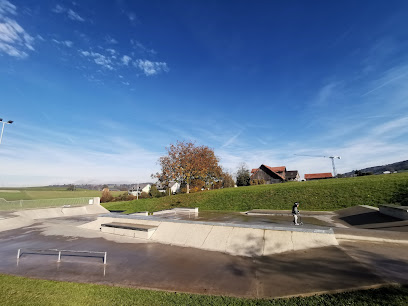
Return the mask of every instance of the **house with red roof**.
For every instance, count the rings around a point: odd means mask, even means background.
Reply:
[[[326,179],[333,178],[332,173],[314,173],[310,174],[305,174],[305,180],[308,181],[313,180]]]
[[[258,168],[251,170],[251,175],[250,180],[252,181],[257,180],[266,183],[264,184],[282,183],[280,182],[299,180],[299,175],[297,170],[287,171],[285,166],[277,167],[271,167],[263,164]]]

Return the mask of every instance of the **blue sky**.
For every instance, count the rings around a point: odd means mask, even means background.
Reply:
[[[300,174],[332,171],[330,159],[297,156],[293,154],[314,155],[337,155],[343,158],[336,163],[339,173],[408,159],[408,36],[407,1],[110,1],[40,1],[0,0],[0,118],[16,121],[6,126],[0,148],[0,186],[19,186],[70,183],[136,182],[151,181],[150,175],[160,170],[156,160],[165,153],[165,147],[179,140],[195,141],[197,145],[206,145],[213,148],[223,167],[233,173],[242,162],[255,169],[262,164],[300,170]]]

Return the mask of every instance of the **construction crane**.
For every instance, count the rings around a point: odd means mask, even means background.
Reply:
[[[332,162],[333,172],[333,176],[335,177],[337,176],[337,172],[336,171],[334,159],[341,159],[341,157],[339,156],[326,156],[310,155],[295,154],[293,155],[300,156],[316,157],[329,158],[330,158]]]

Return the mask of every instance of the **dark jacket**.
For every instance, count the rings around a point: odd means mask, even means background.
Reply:
[[[298,206],[297,205],[293,205],[292,210],[292,214],[297,214],[295,215],[299,214]]]

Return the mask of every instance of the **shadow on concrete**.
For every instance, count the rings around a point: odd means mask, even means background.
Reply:
[[[385,244],[378,243],[358,242],[360,243],[345,242],[341,242],[340,246],[344,251],[355,259],[373,268],[378,275],[390,282],[395,282],[408,285],[408,253],[402,250],[405,248],[401,245],[385,243]]]
[[[355,226],[368,224],[379,223],[387,223],[396,221],[400,221],[400,219],[385,215],[384,215],[377,211],[372,211],[363,213],[360,214],[352,215],[341,217],[339,219],[344,221],[350,225]]]

